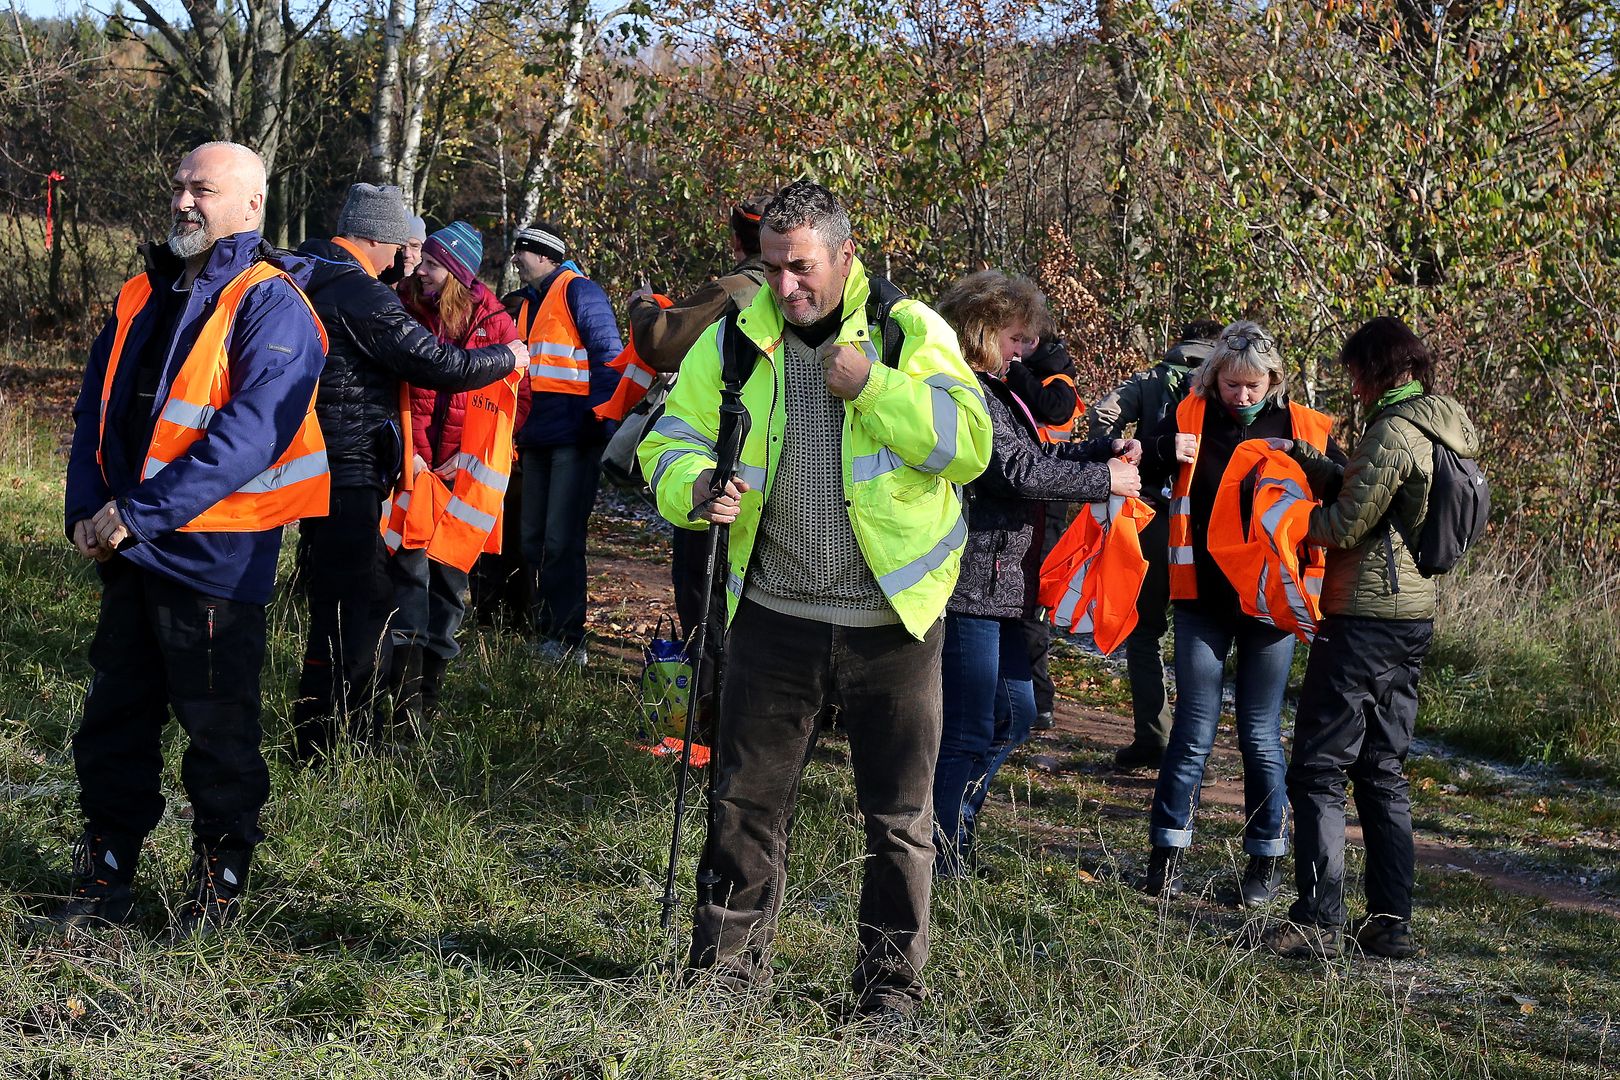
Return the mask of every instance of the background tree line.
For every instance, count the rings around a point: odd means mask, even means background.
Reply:
[[[187,146],[222,135],[254,144],[272,166],[268,236],[286,247],[329,230],[348,183],[361,178],[399,182],[431,223],[466,217],[492,239],[487,276],[499,278],[503,243],[519,223],[541,216],[564,226],[588,269],[618,300],[644,282],[679,294],[726,264],[725,209],[743,193],[813,174],[849,199],[867,259],[922,296],[981,263],[1036,274],[1048,288],[1093,391],[1154,355],[1184,318],[1257,316],[1275,329],[1305,395],[1353,422],[1353,405],[1325,365],[1348,330],[1373,313],[1399,313],[1427,333],[1444,358],[1444,380],[1486,428],[1503,523],[1584,559],[1614,554],[1620,525],[1611,464],[1620,457],[1620,85],[1620,3],[1491,0],[1101,0],[1063,4],[1020,0],[692,0],[613,7],[584,0],[389,0],[365,9],[326,0],[183,0],[177,13],[137,0],[105,17],[12,21],[0,38],[0,332],[15,342],[85,337],[106,314],[115,280],[135,266],[134,243],[167,230],[166,173]],[[66,175],[52,190],[52,246],[45,248],[47,175]]]

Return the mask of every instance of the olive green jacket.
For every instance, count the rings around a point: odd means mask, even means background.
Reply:
[[[1338,494],[1312,513],[1308,539],[1328,548],[1321,603],[1323,615],[1396,620],[1432,620],[1436,602],[1436,581],[1421,577],[1400,533],[1416,537],[1425,519],[1433,469],[1433,440],[1438,440],[1463,457],[1477,457],[1482,446],[1476,429],[1458,402],[1446,396],[1422,395],[1389,406],[1370,415],[1363,434],[1345,466],[1338,466],[1307,444],[1295,441],[1293,454],[1316,489]],[[1385,519],[1393,510],[1402,529],[1385,528]],[[1398,591],[1392,591],[1389,568],[1392,555]]]

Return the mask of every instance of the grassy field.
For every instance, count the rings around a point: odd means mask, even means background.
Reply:
[[[68,739],[88,673],[82,656],[95,618],[95,576],[61,538],[61,411],[11,408],[0,417],[0,1077],[872,1077],[1593,1077],[1617,1075],[1616,978],[1620,921],[1497,892],[1473,875],[1420,872],[1417,931],[1427,950],[1416,960],[1289,964],[1232,946],[1242,919],[1196,897],[1158,909],[1121,883],[1141,865],[1142,819],[1108,811],[1101,750],[1049,739],[1044,751],[1079,762],[1077,773],[1050,773],[1017,759],[987,811],[986,877],[936,892],[930,1000],[911,1033],[872,1032],[844,1023],[860,860],[858,818],[841,740],[826,739],[806,776],[773,995],[737,1000],[674,985],[657,917],[673,787],[670,769],[630,747],[635,705],[625,674],[600,665],[584,676],[534,666],[511,639],[475,631],[448,684],[448,714],[426,741],[383,755],[348,754],[316,773],[288,766],[286,725],[302,625],[296,605],[278,601],[264,684],[274,790],[245,917],[218,941],[172,946],[162,933],[187,863],[188,809],[172,766],[169,811],[144,853],[136,926],[64,937],[38,918],[62,890],[77,819]],[[1419,812],[1535,848],[1620,816],[1612,788],[1583,780],[1533,814],[1513,779],[1429,758],[1417,763]],[[1211,813],[1202,819],[1193,883],[1220,880],[1238,860],[1239,815]],[[1118,704],[1120,689],[1105,670],[1069,670],[1068,688]],[[681,879],[685,899],[701,834],[701,798],[691,817]]]

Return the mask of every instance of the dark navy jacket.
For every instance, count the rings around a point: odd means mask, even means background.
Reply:
[[[565,300],[587,350],[590,373],[589,394],[535,393],[526,423],[514,436],[518,448],[604,443],[611,432],[590,410],[612,397],[620,375],[609,366],[623,348],[618,326],[606,294],[598,284],[582,276],[569,283]],[[532,311],[538,307],[556,276],[556,271],[537,286],[526,286],[502,299],[515,320],[520,306],[527,300]]]
[[[269,467],[290,444],[302,422],[325,360],[315,320],[295,287],[278,278],[257,285],[242,299],[229,340],[231,398],[210,420],[204,436],[159,473],[142,483],[140,475],[148,446],[125,446],[116,418],[132,408],[140,356],[148,349],[166,354],[153,408],[160,412],[172,384],[224,285],[255,261],[279,254],[254,231],[219,240],[199,275],[167,340],[153,339],[153,303],[133,319],[110,397],[104,455],[106,476],[96,460],[100,396],[115,329],[111,318],[92,346],[81,393],[74,409],[74,434],[67,476],[65,524],[71,539],[72,527],[116,497],[120,515],[135,540],[116,556],[208,595],[257,604],[267,603],[272,593],[282,529],[254,532],[179,532],[180,527]],[[143,251],[154,292],[172,289],[184,266],[164,245],[149,245]],[[296,279],[307,267],[280,262]]]

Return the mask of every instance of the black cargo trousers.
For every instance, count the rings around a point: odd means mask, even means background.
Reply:
[[[258,816],[269,795],[269,773],[261,752],[260,675],[266,648],[266,607],[207,595],[116,557],[102,566],[103,590],[99,620],[89,653],[93,674],[73,748],[82,811],[92,832],[140,840],[158,824],[166,804],[160,789],[163,732],[171,709],[189,738],[180,770],[193,810],[193,831],[200,842],[231,849],[249,849],[263,839]]]

